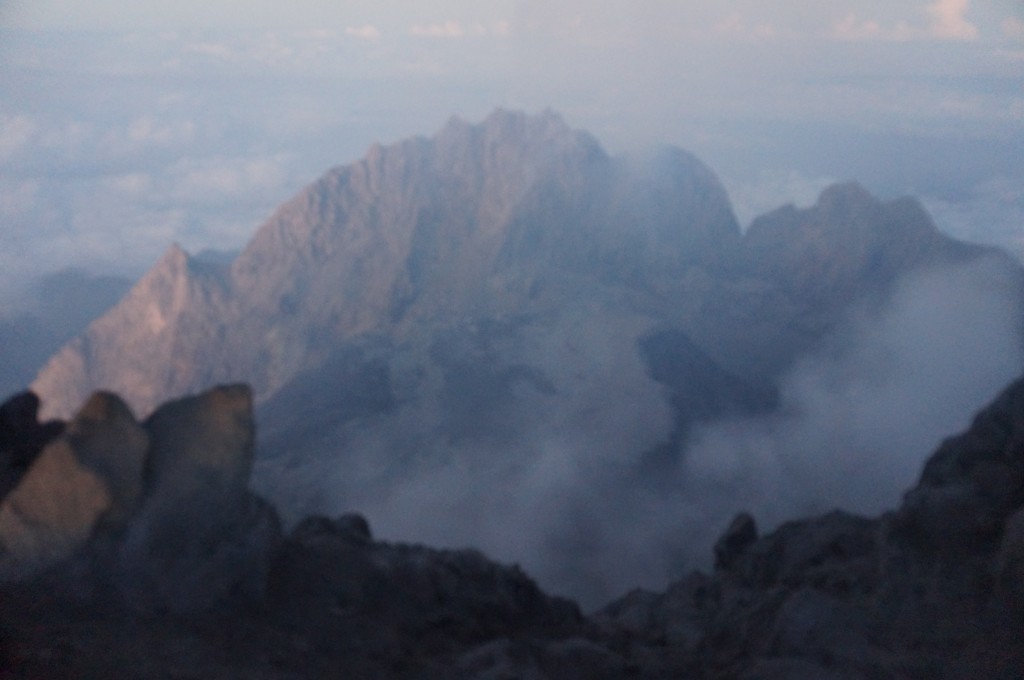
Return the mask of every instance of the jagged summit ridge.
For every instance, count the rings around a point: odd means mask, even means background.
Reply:
[[[332,170],[276,210],[225,273],[190,264],[185,252],[172,248],[122,303],[49,362],[34,385],[52,412],[68,414],[93,387],[117,389],[139,412],[146,412],[168,395],[198,389],[212,381],[247,380],[262,401],[299,372],[316,366],[338,341],[369,332],[400,332],[440,318],[520,308],[541,282],[562,279],[621,281],[640,287],[666,287],[686,267],[720,258],[740,233],[723,188],[710,170],[684,152],[665,153],[650,162],[610,158],[590,135],[572,130],[553,112],[533,116],[498,110],[478,126],[454,119],[436,135],[372,148],[362,160]]]

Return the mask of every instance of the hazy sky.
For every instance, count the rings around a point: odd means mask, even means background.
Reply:
[[[554,107],[573,125],[590,130],[613,152],[665,141],[694,151],[723,177],[742,221],[791,200],[807,204],[831,180],[858,179],[881,196],[920,195],[942,229],[1024,250],[1024,2],[952,0],[814,2],[525,0],[521,2],[273,0],[152,2],[0,0],[0,296],[34,273],[71,264],[138,274],[174,239],[189,249],[240,247],[273,207],[331,166],[357,159],[370,144],[435,132],[452,113],[477,121],[498,105],[531,111]]]

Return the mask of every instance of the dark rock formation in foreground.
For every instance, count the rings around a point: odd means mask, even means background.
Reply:
[[[680,678],[906,680],[910,679],[1024,678],[1024,382],[1021,378],[976,417],[970,429],[942,444],[899,509],[875,519],[837,512],[785,524],[762,538],[751,516],[740,514],[717,543],[714,574],[692,573],[660,593],[635,590],[586,619],[571,601],[546,596],[519,568],[498,565],[474,550],[447,551],[375,541],[361,516],[308,517],[283,537],[273,508],[246,490],[252,459],[252,396],[245,386],[222,387],[164,405],[141,425],[114,394],[95,393],[60,435],[45,444],[0,503],[0,677],[240,678]],[[6,456],[14,438],[5,419],[0,451]]]

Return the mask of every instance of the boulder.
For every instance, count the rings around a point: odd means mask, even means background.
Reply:
[[[94,538],[98,530],[117,532],[124,530],[137,508],[142,496],[142,481],[148,438],[123,401],[114,394],[99,392],[93,394],[68,425],[63,435],[47,444],[0,507],[0,544],[3,550],[1,571],[6,579],[21,579],[61,562],[75,554]],[[5,403],[3,418],[8,434],[22,446],[43,441],[56,431],[56,425],[36,424],[35,417],[39,404],[34,394],[26,393]]]
[[[0,504],[0,581],[22,580],[70,558],[89,541],[99,520],[114,504],[111,489],[102,477],[79,459],[71,442],[66,438],[61,438],[48,445],[36,459],[14,490]]]
[[[112,504],[103,517],[103,528],[114,531],[123,531],[137,510],[143,495],[143,476],[149,441],[149,437],[121,398],[110,392],[97,392],[90,397],[68,426],[65,436],[81,462],[102,478],[108,487],[112,498]]]
[[[236,384],[216,387],[204,393],[168,402],[157,409],[145,422],[144,426],[151,439],[146,475],[148,494],[154,497],[201,495],[245,494],[252,469],[254,450],[253,396],[248,385]]]
[[[151,442],[145,475],[146,497],[120,548],[120,588],[131,606],[139,611],[185,613],[209,610],[229,601],[250,600],[262,596],[270,561],[281,539],[281,524],[276,512],[269,504],[247,491],[253,458],[254,429],[251,391],[247,385],[219,386],[201,394],[170,402],[157,409],[144,423]]]

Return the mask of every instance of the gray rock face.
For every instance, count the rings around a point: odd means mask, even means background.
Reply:
[[[214,382],[249,382],[263,423],[253,485],[277,505],[288,523],[311,513],[334,515],[358,507],[391,535],[475,545],[511,557],[517,539],[498,538],[508,513],[482,510],[480,522],[459,522],[460,502],[429,503],[437,515],[417,511],[417,495],[451,482],[461,493],[476,486],[430,476],[464,466],[496,479],[512,469],[540,469],[549,457],[564,456],[568,467],[621,470],[591,485],[594,498],[607,496],[643,513],[627,496],[673,480],[699,426],[723,418],[758,416],[778,405],[779,382],[801,353],[813,348],[841,353],[842,339],[828,340],[855,306],[869,317],[902,277],[923,268],[992,255],[944,237],[914,200],[880,201],[855,184],[833,187],[812,208],[777,210],[741,234],[721,184],[707,167],[685,152],[669,149],[643,157],[611,157],[588,134],[571,129],[553,113],[531,116],[499,111],[476,126],[455,119],[436,135],[373,148],[359,161],[333,169],[278,209],[231,264],[201,262],[174,246],[118,306],[52,360],[35,382],[51,413],[67,413],[97,385],[116,390],[143,416],[172,395],[195,392]],[[516,554],[543,555],[529,566],[546,585],[597,603],[634,584],[632,573],[621,578],[606,558],[576,552],[578,563],[563,564],[531,546]],[[528,543],[587,542],[605,530],[568,522],[536,523]],[[643,584],[662,583],[686,557],[649,561]],[[1019,265],[992,274],[991,290],[1024,291]],[[445,535],[448,526],[460,526],[460,536]]]

